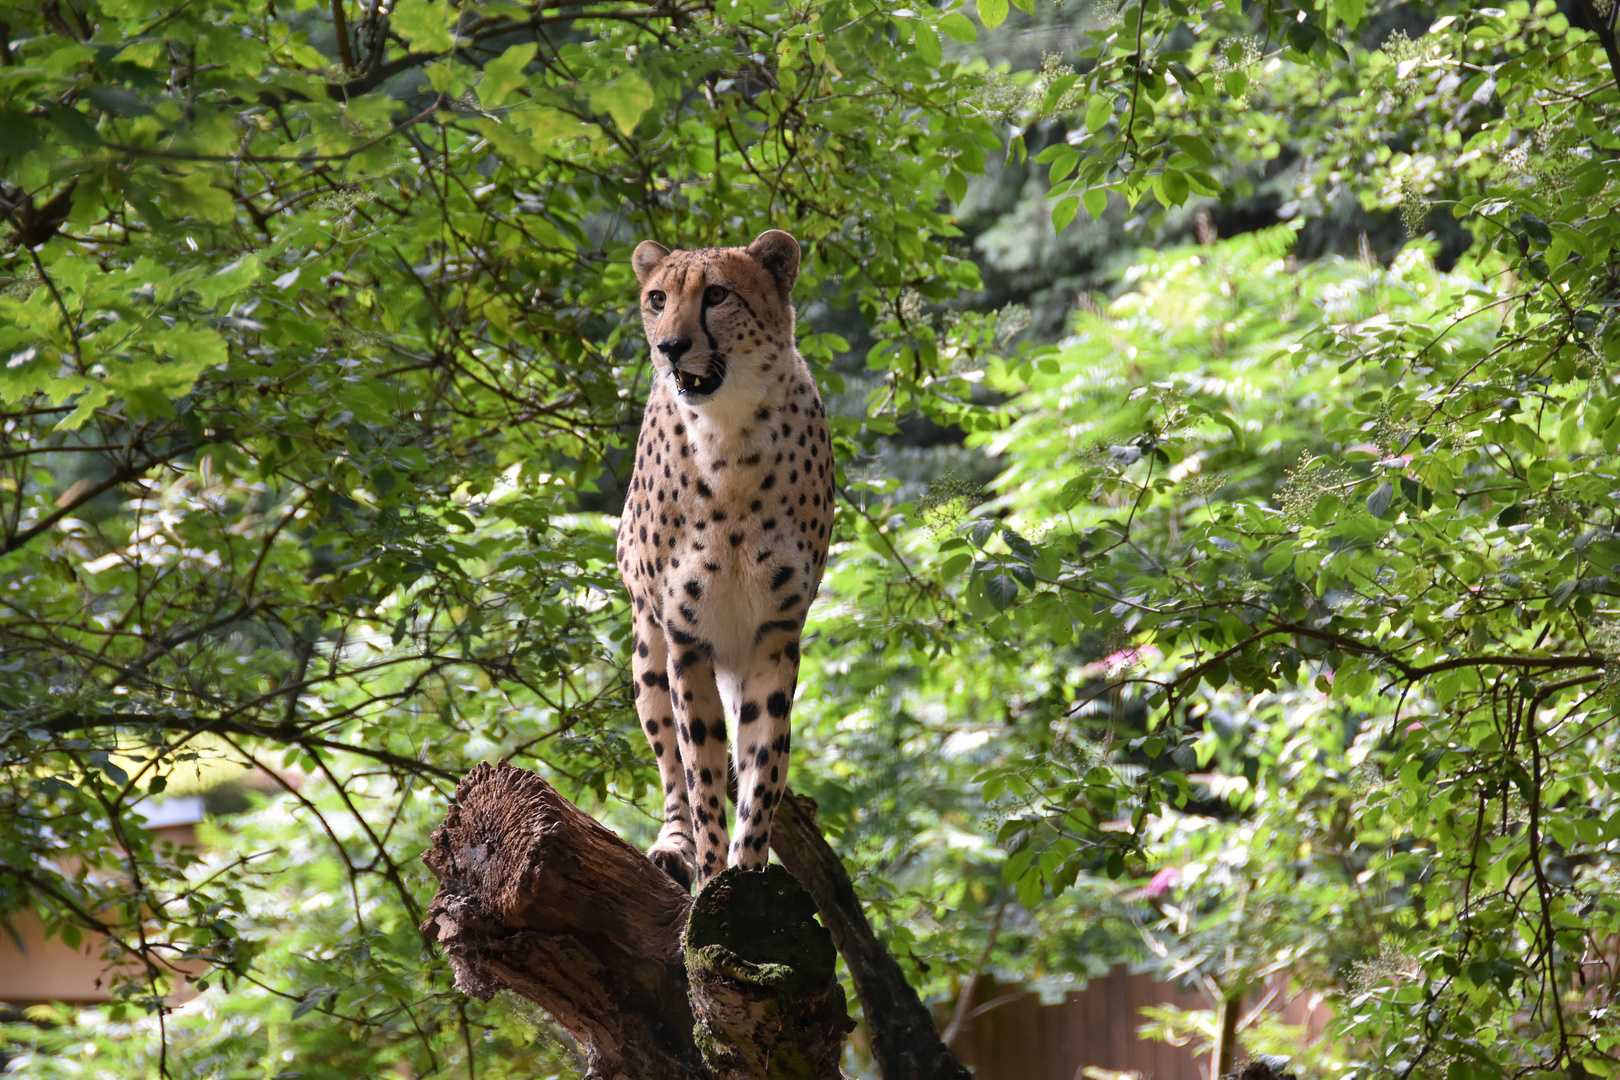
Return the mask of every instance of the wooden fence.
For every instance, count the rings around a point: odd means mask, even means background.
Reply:
[[[1083,990],[1068,992],[1061,1003],[1044,1006],[1036,993],[1016,996],[972,1019],[954,1042],[954,1049],[980,1080],[1083,1080],[1086,1067],[1136,1074],[1144,1080],[1209,1080],[1209,1054],[1195,1055],[1193,1045],[1179,1047],[1138,1037],[1137,1031],[1146,1021],[1139,1011],[1145,1006],[1172,1005],[1186,1010],[1210,1007],[1201,994],[1117,967],[1106,976],[1091,980]],[[1319,1037],[1330,1018],[1319,994],[1301,994],[1288,998],[1280,975],[1268,1007],[1280,1012],[1285,1023],[1304,1026],[1306,1041]],[[1008,994],[1008,990],[982,979],[970,1008]],[[1260,993],[1246,1008],[1256,1008],[1266,995]]]

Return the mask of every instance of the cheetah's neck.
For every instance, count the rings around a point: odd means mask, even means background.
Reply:
[[[791,374],[784,378],[761,377],[751,372],[736,372],[714,398],[700,405],[690,405],[677,400],[677,411],[686,430],[686,441],[697,464],[707,472],[722,473],[729,467],[756,457],[771,445],[773,422],[785,411],[794,380]],[[789,369],[809,378],[808,368],[796,351]]]

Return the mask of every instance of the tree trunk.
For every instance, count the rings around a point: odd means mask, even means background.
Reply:
[[[776,810],[771,839],[772,848],[783,864],[810,893],[838,951],[843,955],[867,1021],[873,1056],[884,1080],[973,1080],[972,1074],[956,1057],[942,1039],[932,1016],[905,978],[896,960],[877,938],[863,912],[852,883],[837,853],[828,845],[815,818],[815,802],[787,791]]]
[[[811,902],[785,872],[728,871],[714,878],[694,902],[646,857],[574,806],[539,776],[504,763],[478,766],[464,780],[424,859],[441,882],[422,929],[446,950],[460,990],[486,1001],[500,990],[511,990],[544,1008],[581,1045],[592,1080],[834,1080],[842,1041],[851,1026],[835,976],[831,938],[814,920]],[[695,908],[685,947],[681,937]]]
[[[1225,1080],[1234,1073],[1237,1048],[1237,1033],[1243,996],[1241,991],[1234,990],[1218,1004],[1217,1015],[1220,1025],[1216,1042],[1212,1051],[1211,1064],[1212,1069],[1211,1080]]]

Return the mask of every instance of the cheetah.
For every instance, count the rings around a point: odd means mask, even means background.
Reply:
[[[795,346],[795,312],[790,298],[799,270],[800,246],[787,232],[769,229],[745,247],[674,251],[650,240],[636,247],[631,262],[641,286],[641,312],[655,367],[617,541],[617,564],[633,604],[633,687],[637,712],[656,760],[663,788],[663,823],[648,856],[682,887],[701,886],[726,866],[764,868],[774,813],[786,783],[791,741],[790,724],[805,616],[822,578],[833,517],[834,462],[824,409],[810,370]],[[727,842],[727,730],[732,736],[737,782],[736,835]]]

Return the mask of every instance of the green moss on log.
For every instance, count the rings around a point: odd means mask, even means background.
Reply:
[[[723,1074],[775,1080],[822,1080],[838,1076],[837,1061],[844,1036],[853,1027],[836,974],[836,953],[829,933],[818,923],[813,900],[784,868],[773,864],[762,871],[728,870],[712,879],[695,900],[685,936],[685,954],[694,1003],[696,1041],[709,1067]]]

